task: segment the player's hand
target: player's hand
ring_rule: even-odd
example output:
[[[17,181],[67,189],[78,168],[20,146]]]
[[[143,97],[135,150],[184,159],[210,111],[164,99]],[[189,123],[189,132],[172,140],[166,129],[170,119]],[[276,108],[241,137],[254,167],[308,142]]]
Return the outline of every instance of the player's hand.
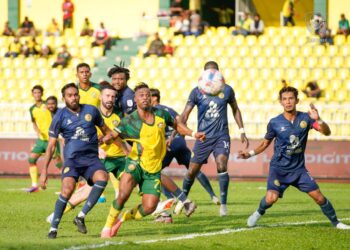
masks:
[[[100,148],[98,149],[99,159],[105,159],[107,155],[105,151],[102,149]]]
[[[111,144],[113,142],[112,137],[108,135],[107,135],[101,138],[102,142],[103,143],[108,145]]]
[[[240,150],[238,153],[238,154],[237,158],[240,159],[246,159],[250,158],[250,156],[248,152],[245,152]]]
[[[47,172],[46,170],[42,170],[40,177],[40,185],[43,190],[45,190],[47,185]]]
[[[198,140],[203,142],[206,138],[206,136],[204,132],[196,132],[194,138]]]
[[[310,111],[308,113],[311,119],[317,120],[321,119],[320,118],[318,111],[312,102],[311,104],[310,102]]]
[[[173,140],[172,136],[170,136],[166,141],[166,145],[167,151],[171,151],[170,148],[170,146]]]
[[[245,147],[246,150],[249,146],[249,142],[248,138],[247,138],[245,133],[242,133],[241,136],[241,142],[244,144],[246,144]]]

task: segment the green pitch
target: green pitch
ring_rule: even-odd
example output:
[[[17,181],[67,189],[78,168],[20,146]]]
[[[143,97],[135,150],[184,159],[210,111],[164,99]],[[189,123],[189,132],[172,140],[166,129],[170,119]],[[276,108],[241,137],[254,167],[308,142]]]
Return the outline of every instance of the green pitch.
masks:
[[[81,208],[77,208],[64,216],[59,227],[58,238],[54,240],[46,239],[49,225],[44,219],[54,210],[54,205],[60,185],[59,180],[49,180],[48,190],[32,194],[28,194],[20,190],[30,184],[28,179],[0,179],[0,249],[75,249],[86,249],[94,247],[101,249],[229,249],[350,249],[350,231],[343,231],[334,229],[321,212],[320,208],[306,195],[291,187],[285,194],[285,198],[280,201],[266,213],[259,222],[259,228],[247,229],[246,224],[246,219],[257,207],[258,203],[265,192],[265,182],[230,182],[228,202],[229,216],[221,219],[218,215],[219,207],[213,204],[198,182],[194,185],[190,198],[196,202],[198,207],[195,213],[189,219],[185,215],[173,216],[174,224],[156,224],[150,216],[141,221],[131,221],[123,224],[117,236],[110,240],[103,240],[99,238],[99,234],[104,224],[114,192],[110,184],[107,189],[107,203],[97,204],[85,220],[89,232],[85,235],[78,233],[72,221]],[[319,183],[322,191],[334,205],[338,216],[345,223],[350,223],[350,184],[341,184]],[[125,208],[130,208],[140,202],[140,198],[135,192]],[[215,191],[219,194],[217,182],[212,181]]]

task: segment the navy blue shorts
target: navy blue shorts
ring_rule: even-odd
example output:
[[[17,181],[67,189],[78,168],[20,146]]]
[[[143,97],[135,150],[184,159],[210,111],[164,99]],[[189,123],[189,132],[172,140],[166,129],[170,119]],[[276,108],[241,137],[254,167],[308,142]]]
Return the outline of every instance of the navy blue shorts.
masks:
[[[184,165],[188,168],[190,162],[191,156],[191,152],[187,147],[185,139],[183,137],[177,136],[179,137],[175,137],[170,146],[170,150],[168,151],[167,151],[162,163],[162,168],[168,167],[171,163],[174,158],[176,159],[179,165]]]
[[[93,182],[92,178],[95,172],[99,170],[101,170],[107,172],[103,164],[100,159],[96,156],[97,157],[89,157],[70,159],[66,159],[62,171],[61,179],[65,178],[66,177],[73,177],[77,182],[80,176],[84,177],[84,178],[91,187],[93,184]]]
[[[194,147],[192,151],[192,156],[191,161],[192,163],[203,164],[207,163],[210,154],[213,153],[215,158],[219,155],[222,154],[228,157],[229,157],[231,144],[230,143],[230,138],[228,134],[224,134],[224,135],[214,138],[208,138],[203,142],[196,140]]]
[[[286,173],[277,170],[276,168],[270,167],[269,175],[267,182],[267,190],[274,190],[278,192],[281,199],[285,190],[291,185],[295,187],[301,191],[307,193],[318,189],[319,187],[313,178],[305,168],[303,168],[294,172]]]

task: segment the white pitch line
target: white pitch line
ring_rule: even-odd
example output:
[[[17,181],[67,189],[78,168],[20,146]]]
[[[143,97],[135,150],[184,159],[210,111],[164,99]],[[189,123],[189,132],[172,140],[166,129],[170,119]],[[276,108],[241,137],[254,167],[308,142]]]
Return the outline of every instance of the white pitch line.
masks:
[[[301,222],[279,223],[250,228],[225,229],[218,231],[206,233],[196,233],[167,238],[150,240],[137,241],[133,242],[129,242],[119,241],[121,242],[105,241],[104,243],[87,245],[77,246],[72,246],[63,250],[76,250],[91,249],[95,249],[109,246],[113,246],[131,244],[146,244],[162,242],[167,241],[175,241],[189,239],[193,239],[199,237],[222,235],[240,232],[245,231],[249,231],[272,227],[296,226],[301,225],[306,225],[324,223],[329,222],[327,219],[322,221],[311,221]],[[344,218],[339,221],[346,221],[350,220],[350,218]]]

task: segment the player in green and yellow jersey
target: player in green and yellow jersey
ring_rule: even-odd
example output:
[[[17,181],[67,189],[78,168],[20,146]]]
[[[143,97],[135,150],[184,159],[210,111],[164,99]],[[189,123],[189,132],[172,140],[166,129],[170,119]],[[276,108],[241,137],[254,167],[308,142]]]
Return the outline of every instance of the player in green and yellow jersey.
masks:
[[[35,143],[34,147],[32,148],[30,156],[28,160],[29,162],[29,171],[32,182],[32,187],[25,190],[28,192],[38,192],[38,171],[36,163],[40,156],[46,152],[48,141],[49,136],[48,135],[49,127],[52,120],[52,116],[56,113],[57,109],[57,98],[53,96],[48,98],[46,104],[42,99],[43,93],[44,91],[42,86],[37,85],[32,88],[32,93],[35,103],[30,109],[30,114],[34,129],[38,136],[38,138]],[[56,148],[56,166],[61,168],[62,164],[59,152],[59,146],[57,143]]]
[[[77,74],[76,75],[78,79],[78,83],[77,85],[79,90],[80,100],[80,104],[89,104],[94,106],[98,108],[100,104],[100,85],[92,82],[90,81],[91,75],[91,71],[90,66],[86,63],[81,63],[77,65],[76,70]]]
[[[158,109],[151,106],[151,94],[148,85],[144,83],[140,83],[135,89],[135,101],[137,105],[137,110],[121,120],[120,124],[114,128],[115,132],[110,134],[114,139],[119,136],[124,139],[133,142],[131,151],[126,159],[125,171],[120,180],[120,188],[118,197],[113,202],[109,212],[105,226],[100,234],[102,238],[114,237],[122,222],[129,219],[140,219],[145,216],[151,214],[156,208],[159,200],[160,192],[162,161],[166,152],[166,143],[165,130],[166,126],[171,126],[181,134],[192,136],[200,140],[205,140],[205,134],[200,132],[194,132],[182,123],[175,121],[166,110]],[[142,194],[142,203],[123,215],[119,220],[118,217],[121,212],[133,189],[138,183]],[[103,140],[109,140],[107,135]]]

